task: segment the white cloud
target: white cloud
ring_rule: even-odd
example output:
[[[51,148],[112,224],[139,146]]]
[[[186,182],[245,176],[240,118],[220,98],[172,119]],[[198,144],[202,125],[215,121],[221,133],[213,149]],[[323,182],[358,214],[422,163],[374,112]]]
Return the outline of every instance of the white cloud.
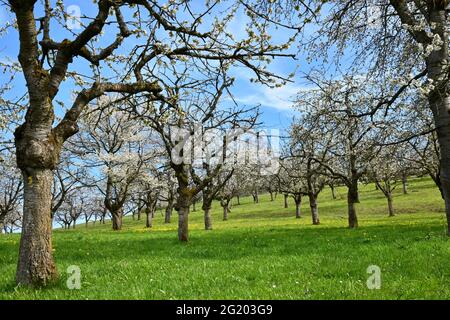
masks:
[[[253,93],[247,95],[240,93],[236,94],[235,99],[238,102],[245,104],[251,105],[255,105],[259,104],[263,106],[268,107],[274,108],[280,110],[293,110],[292,106],[296,96],[299,91],[307,89],[305,87],[294,84],[288,84],[278,88],[270,88],[266,86],[260,86],[256,87]]]

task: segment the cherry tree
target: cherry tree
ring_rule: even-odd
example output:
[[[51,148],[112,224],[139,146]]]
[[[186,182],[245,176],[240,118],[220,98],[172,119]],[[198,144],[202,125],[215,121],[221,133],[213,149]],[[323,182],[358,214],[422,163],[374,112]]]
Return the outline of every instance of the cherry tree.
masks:
[[[289,157],[282,160],[280,160],[280,167],[278,172],[276,176],[278,180],[278,187],[281,192],[286,195],[290,195],[294,200],[296,210],[295,214],[296,218],[301,218],[301,205],[303,196],[307,195],[307,188],[304,177],[298,172],[302,172],[305,169],[301,162],[298,158]]]
[[[190,208],[195,197],[213,183],[214,178],[218,176],[224,166],[225,160],[234,158],[228,155],[228,146],[239,132],[244,132],[252,128],[255,124],[259,114],[257,108],[247,108],[234,105],[227,107],[222,106],[223,96],[227,94],[234,79],[227,76],[227,71],[230,65],[222,63],[221,68],[217,70],[212,69],[208,66],[198,71],[194,78],[190,72],[194,66],[188,60],[183,68],[166,65],[166,74],[170,72],[171,78],[165,79],[164,86],[164,93],[168,95],[163,101],[153,101],[145,97],[137,97],[127,100],[128,104],[124,106],[124,110],[143,120],[160,137],[178,184],[175,208],[178,212],[178,237],[180,241],[188,241],[188,219]],[[213,142],[209,141],[209,137],[215,137]]]
[[[291,140],[289,144],[289,156],[296,157],[300,160],[302,171],[297,170],[296,174],[303,178],[305,181],[306,192],[308,196],[312,218],[312,223],[316,225],[320,224],[317,200],[320,193],[324,188],[327,183],[330,184],[330,177],[325,173],[326,169],[323,164],[330,162],[331,154],[330,150],[333,138],[329,135],[323,135],[324,132],[317,129],[320,128],[315,121],[314,114],[305,113],[291,125],[290,132]]]
[[[53,170],[57,167],[63,143],[78,131],[78,118],[92,101],[107,93],[113,92],[127,94],[146,93],[154,101],[162,90],[161,85],[149,72],[158,62],[163,60],[176,64],[186,58],[196,59],[200,61],[230,61],[256,72],[256,81],[263,82],[276,78],[266,68],[271,59],[282,55],[281,51],[287,48],[294,39],[281,43],[273,43],[268,34],[269,24],[279,24],[283,18],[258,15],[252,12],[249,16],[247,36],[236,40],[226,27],[233,19],[237,10],[249,10],[251,2],[229,1],[228,6],[217,1],[207,1],[205,5],[194,9],[190,1],[172,1],[164,5],[152,0],[94,1],[86,4],[86,11],[81,17],[74,17],[66,13],[63,3],[59,1],[54,5],[48,0],[41,2],[34,0],[10,0],[5,2],[13,14],[16,22],[8,25],[9,29],[18,30],[14,33],[19,44],[18,61],[12,63],[18,67],[26,82],[26,87],[19,83],[27,94],[26,101],[21,101],[25,114],[15,132],[17,164],[24,176],[24,219],[17,274],[17,283],[32,285],[45,285],[58,277],[52,253],[51,228],[51,190],[53,179]],[[59,98],[70,95],[66,88],[75,87],[75,99],[68,109]],[[270,4],[263,6],[267,13],[271,13]],[[62,118],[56,121],[56,114],[62,114]],[[256,5],[263,1],[254,1]]]
[[[95,111],[83,115],[81,126],[83,130],[69,142],[75,153],[82,155],[86,167],[91,168],[92,182],[87,183],[94,184],[104,196],[104,203],[111,215],[113,224],[112,225],[113,230],[120,230],[122,226],[122,220],[124,213],[124,206],[131,196],[132,187],[142,173],[146,161],[151,158],[148,143],[148,136],[138,120],[133,120],[129,114],[122,112],[113,106],[115,102],[111,98],[100,103]]]
[[[440,168],[439,177],[446,208],[448,233],[450,237],[450,100],[449,80],[450,76],[449,39],[449,1],[417,0],[326,1],[312,0],[305,4],[316,12],[315,19],[310,20],[318,25],[314,32],[304,38],[304,48],[308,53],[309,59],[316,59],[316,63],[333,61],[341,67],[344,61],[350,73],[361,71],[383,83],[387,78],[394,84],[379,94],[370,105],[370,109],[359,115],[387,115],[391,113],[401,115],[397,110],[391,108],[399,99],[420,93],[428,103],[421,106],[423,110],[427,107],[433,114],[433,128],[436,132],[440,150]],[[347,54],[350,47],[352,54]],[[421,134],[416,131],[414,135]]]
[[[369,117],[356,116],[367,110],[368,104],[377,88],[373,82],[364,77],[345,77],[341,80],[327,80],[320,74],[309,78],[317,87],[299,94],[297,108],[304,113],[309,113],[307,118],[310,123],[308,127],[313,127],[327,143],[327,152],[330,156],[325,160],[318,157],[313,158],[313,161],[318,163],[324,168],[323,173],[327,172],[330,177],[339,180],[347,186],[348,221],[350,228],[358,227],[358,222],[355,204],[359,202],[358,184],[360,180],[367,171],[370,159],[376,155],[380,148],[377,144],[378,130],[374,120]]]
[[[231,210],[231,202],[234,197],[238,194],[239,188],[238,179],[235,179],[236,175],[238,171],[231,170],[233,171],[225,171],[219,176],[219,180],[220,190],[217,194],[216,198],[220,203],[223,210],[223,221],[228,220],[228,215]]]
[[[393,195],[393,191],[402,183],[403,174],[402,149],[405,145],[394,145],[392,146],[384,147],[377,156],[376,158],[372,159],[370,169],[368,173],[369,177],[374,180],[377,187],[383,194],[387,200],[389,216],[394,216]]]

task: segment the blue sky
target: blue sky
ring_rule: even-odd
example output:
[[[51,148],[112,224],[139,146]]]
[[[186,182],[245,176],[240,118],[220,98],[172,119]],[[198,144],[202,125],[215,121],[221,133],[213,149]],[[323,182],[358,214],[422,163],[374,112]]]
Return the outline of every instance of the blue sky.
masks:
[[[236,79],[232,92],[236,101],[241,104],[250,106],[261,105],[262,116],[261,120],[266,128],[271,129],[278,129],[282,130],[286,129],[295,113],[291,108],[292,100],[296,93],[304,87],[300,75],[297,73],[293,83],[289,83],[283,87],[274,89],[250,82],[251,72],[245,68],[236,68],[231,72]],[[285,58],[280,58],[275,60],[270,66],[270,70],[278,74],[287,75],[296,70],[307,72],[311,66],[306,64],[306,60],[300,57],[296,60]],[[16,59],[18,52],[18,40],[17,33],[12,29],[8,29],[11,30],[7,34],[0,38],[0,61],[8,57]],[[239,35],[245,33],[245,23],[248,18],[241,12],[236,17],[229,27],[235,37],[239,38]],[[66,82],[61,87],[57,99],[62,101],[70,106],[72,83]],[[18,96],[22,95],[25,88],[23,79],[21,75],[21,79],[15,79],[15,87],[10,94],[12,96]],[[4,25],[6,20],[11,20],[12,16],[4,6],[0,6],[0,26]],[[271,35],[277,41],[283,41],[288,35],[285,30],[272,30]],[[73,70],[82,70],[87,68],[87,64],[75,59],[71,67]],[[84,6],[90,2],[64,1],[65,8],[73,4],[80,4],[82,9],[85,10]],[[292,48],[289,52],[296,52],[296,48]],[[109,41],[107,36],[105,40]]]

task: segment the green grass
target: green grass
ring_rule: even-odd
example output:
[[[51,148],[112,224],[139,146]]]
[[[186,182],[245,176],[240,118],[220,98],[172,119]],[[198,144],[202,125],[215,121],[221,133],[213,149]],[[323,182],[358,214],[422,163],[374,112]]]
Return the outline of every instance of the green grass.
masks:
[[[0,299],[423,299],[450,299],[450,242],[446,234],[443,203],[437,189],[429,179],[410,180],[410,193],[406,196],[396,192],[394,202],[397,213],[396,217],[387,217],[386,201],[373,184],[362,187],[358,208],[360,227],[356,230],[347,229],[345,188],[338,188],[342,199],[332,200],[328,189],[321,194],[318,205],[322,225],[312,226],[306,197],[303,204],[302,219],[296,219],[292,200],[288,209],[283,209],[281,196],[271,203],[268,195],[261,195],[261,203],[254,205],[249,198],[243,198],[240,206],[234,206],[227,222],[221,221],[221,209],[216,203],[213,209],[213,231],[203,231],[202,211],[193,212],[190,216],[190,243],[180,244],[176,238],[176,215],[171,224],[165,225],[159,211],[152,230],[144,229],[144,221],[134,221],[126,217],[123,231],[113,232],[110,224],[87,228],[80,224],[75,231],[54,230],[55,257],[62,279],[51,288],[39,289],[15,287],[14,280],[18,249],[19,235],[0,235]],[[66,289],[67,269],[69,265],[79,265],[82,275],[82,287],[79,291]],[[381,269],[382,284],[380,290],[369,290],[366,285],[368,265],[378,265]]]

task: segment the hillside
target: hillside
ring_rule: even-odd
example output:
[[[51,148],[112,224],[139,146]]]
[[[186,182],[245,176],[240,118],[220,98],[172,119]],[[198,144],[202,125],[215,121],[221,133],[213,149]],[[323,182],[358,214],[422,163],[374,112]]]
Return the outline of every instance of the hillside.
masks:
[[[379,299],[450,298],[450,242],[446,236],[444,206],[437,189],[429,179],[414,179],[409,182],[409,194],[403,195],[400,187],[396,191],[394,201],[397,216],[388,218],[385,197],[370,184],[361,188],[361,202],[358,206],[360,226],[357,230],[347,229],[345,188],[338,188],[341,199],[333,200],[328,188],[319,197],[320,226],[312,226],[307,197],[302,204],[302,219],[295,219],[295,206],[290,199],[290,208],[284,209],[281,194],[272,203],[267,195],[262,195],[259,204],[253,204],[251,198],[241,198],[241,205],[233,205],[228,221],[221,221],[221,207],[216,203],[213,209],[213,231],[203,231],[201,204],[190,216],[191,239],[188,244],[178,243],[176,236],[177,218],[174,213],[171,224],[163,224],[162,213],[158,212],[151,230],[145,228],[145,222],[125,218],[123,231],[113,232],[109,221],[104,225],[77,225],[76,230],[54,230],[54,256],[61,274],[60,282],[48,288],[35,290],[15,287],[14,276],[17,260],[19,238],[17,234],[0,236],[0,299],[239,299]],[[66,289],[66,268],[71,265],[78,265],[81,270],[82,289],[77,290]],[[367,267],[374,264],[381,268],[381,290],[369,290],[366,285]]]

